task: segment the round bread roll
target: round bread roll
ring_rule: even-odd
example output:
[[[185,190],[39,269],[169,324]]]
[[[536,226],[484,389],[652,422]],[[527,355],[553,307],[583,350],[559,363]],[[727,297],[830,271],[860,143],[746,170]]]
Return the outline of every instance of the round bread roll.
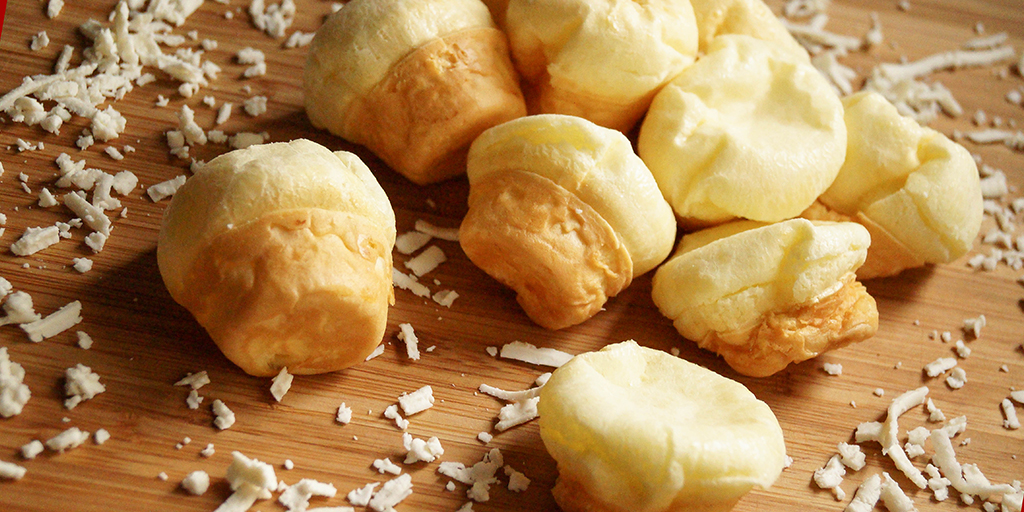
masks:
[[[323,373],[343,369],[362,361],[382,341],[389,307],[394,302],[391,256],[396,234],[395,217],[387,197],[367,167],[353,153],[334,152],[306,139],[283,143],[258,145],[224,154],[208,162],[177,191],[165,213],[158,242],[157,259],[163,281],[174,300],[188,309],[229,359],[251,375],[272,376],[285,366],[293,374]]]
[[[471,145],[467,171],[470,184],[469,210],[460,227],[460,242],[467,256],[480,268],[518,293],[517,300],[533,321],[552,330],[580,323],[599,311],[608,298],[617,294],[636,277],[654,268],[670,254],[676,230],[674,215],[658,189],[654,179],[622,133],[596,125],[579,117],[549,114],[520,118],[487,130]]]
[[[352,0],[331,16],[317,32],[309,50],[304,73],[305,108],[312,125],[368,148],[395,170],[417,184],[433,183],[464,173],[467,146],[486,128],[526,114],[526,108],[504,34],[496,28],[485,5],[479,0]]]
[[[663,88],[655,98],[641,128],[637,149],[685,227],[702,227],[738,218],[774,222],[798,216],[831,184],[844,160],[847,137],[841,102],[822,75],[805,60],[777,44],[744,35],[720,35],[710,42],[707,54]]]
[[[781,49],[790,51],[798,58],[809,61],[810,57],[806,50],[797,42],[779,19],[763,0],[690,0],[696,19],[700,54],[707,53],[712,40],[720,35],[731,34],[741,34],[772,42]]]
[[[900,114],[892,104],[877,92],[862,92],[843,98],[849,140],[846,159],[835,181],[820,197],[820,202],[845,218],[861,223],[871,232],[872,242],[865,264],[856,272],[861,279],[893,275],[905,269],[932,263],[945,263],[961,257],[970,250],[981,226],[983,215],[983,202],[977,165],[967,150],[942,134]],[[816,207],[803,215],[810,218],[829,218],[829,214]]]
[[[626,132],[644,115],[656,91],[694,61],[697,50],[697,29],[692,8],[687,1],[657,0],[638,2],[611,0],[509,0],[504,25],[508,34],[514,61],[528,85],[525,89],[530,113],[556,113],[583,117],[599,125]]]
[[[541,390],[538,406],[540,434],[546,448],[557,463],[559,474],[552,494],[564,512],[598,512],[729,511],[752,487],[767,488],[778,478],[785,464],[786,452],[782,430],[770,408],[739,383],[677,357],[627,341],[577,356],[555,371]]]
[[[681,335],[722,356],[731,367],[741,374],[758,377],[774,374],[791,363],[804,361],[827,351],[870,338],[878,329],[878,315],[875,301],[855,278],[855,271],[864,262],[871,239],[865,227],[853,222],[813,222],[803,218],[773,224],[765,224],[752,221],[735,221],[684,236],[675,254],[658,269],[653,278],[652,298],[662,314],[671,319]]]

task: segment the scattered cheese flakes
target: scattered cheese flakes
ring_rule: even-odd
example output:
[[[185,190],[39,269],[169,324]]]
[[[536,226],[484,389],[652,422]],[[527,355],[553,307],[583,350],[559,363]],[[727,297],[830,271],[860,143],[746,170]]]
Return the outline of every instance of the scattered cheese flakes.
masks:
[[[278,482],[273,467],[269,464],[260,461],[256,459],[251,459],[236,450],[232,454],[232,462],[227,469],[225,477],[234,493],[232,497],[241,493],[247,502],[250,494],[259,499],[267,499],[271,497],[271,491],[277,488]]]
[[[84,243],[95,253],[101,252],[108,237],[107,235],[99,232],[92,232],[84,238]]]
[[[204,471],[200,470],[192,471],[181,481],[181,487],[192,495],[201,496],[208,490],[210,482],[208,474]]]
[[[294,485],[286,487],[277,500],[291,512],[304,512],[308,509],[309,503],[309,499],[315,496],[330,498],[336,495],[336,489],[331,483],[323,483],[313,479],[302,479]]]
[[[986,326],[987,322],[984,315],[980,315],[977,317],[964,319],[963,324],[963,330],[965,334],[971,336],[975,339],[979,338],[981,329]]]
[[[837,376],[842,374],[842,365],[839,363],[827,363],[827,362],[823,364],[823,370],[828,374],[833,376]]]
[[[315,32],[311,33],[306,33],[299,31],[294,31],[289,37],[283,46],[288,49],[304,47],[310,44],[315,36]]]
[[[92,371],[91,368],[82,364],[77,364],[75,367],[66,369],[65,374],[65,394],[69,397],[65,400],[64,404],[67,409],[74,409],[77,405],[83,401],[88,400],[105,391],[105,386],[99,382],[100,376]]]
[[[456,462],[443,462],[439,465],[438,472],[471,487],[467,492],[467,497],[476,502],[484,502],[489,500],[489,486],[499,481],[495,476],[497,472],[504,464],[503,458],[499,449],[495,448],[484,455],[481,461],[468,468],[464,464]]]
[[[55,336],[76,325],[82,321],[81,312],[81,302],[76,300],[62,307],[44,318],[32,322],[18,325],[28,336],[31,341],[38,342]]]
[[[26,468],[13,463],[0,460],[0,478],[11,480],[19,480],[24,477],[27,471]]]
[[[214,424],[219,430],[224,430],[232,426],[235,422],[235,415],[220,399],[215,399],[212,404],[212,411],[215,416]]]
[[[538,348],[531,344],[519,341],[514,341],[503,346],[500,351],[500,357],[540,365],[555,367],[559,367],[567,362],[573,357],[572,355],[558,350],[549,348]]]
[[[34,322],[40,319],[40,315],[34,311],[32,297],[27,293],[20,290],[9,295],[3,305],[3,309],[7,316],[0,318],[0,325],[5,325],[15,323],[21,324]]]
[[[889,456],[900,470],[916,485],[922,489],[926,487],[927,481],[918,469],[912,464],[900,445],[898,437],[898,418],[909,409],[925,402],[929,390],[926,385],[904,393],[893,400],[887,410],[887,416],[883,424],[878,441],[882,446],[882,453]]]
[[[1014,430],[1020,428],[1020,423],[1018,419],[1014,405],[1009,399],[1003,399],[1001,402],[1001,408],[1006,419],[1003,422],[1004,428]]]
[[[72,258],[73,268],[80,273],[84,273],[88,272],[92,269],[93,265],[93,260],[86,258]]]
[[[489,355],[493,357],[497,357],[499,353],[499,349],[497,347],[493,346],[487,346],[485,350]]]
[[[30,49],[33,51],[37,51],[41,50],[45,48],[49,45],[50,40],[46,31],[42,31],[34,35],[33,34],[30,44]]]
[[[407,429],[409,424],[408,420],[402,418],[398,411],[398,405],[392,404],[386,408],[383,414],[385,418],[392,419],[395,421],[397,427],[403,431]]]
[[[147,194],[154,203],[171,196],[184,184],[187,179],[185,175],[180,175],[172,179],[159,183],[153,185],[147,188]]]
[[[490,443],[493,439],[493,435],[488,432],[483,432],[483,431],[478,433],[477,438],[480,441],[485,444]]]
[[[425,441],[418,438],[413,438],[409,433],[403,433],[403,445],[407,452],[404,464],[413,464],[420,461],[427,462],[432,462],[445,452],[438,438],[432,437]]]
[[[109,236],[111,227],[111,222],[102,209],[90,204],[83,196],[76,192],[72,192],[62,196],[63,203],[78,217],[82,219],[90,228],[104,235]]]
[[[412,488],[411,475],[407,474],[403,474],[395,478],[384,483],[380,490],[375,493],[368,504],[369,508],[377,512],[381,512],[390,511],[396,505],[412,494]]]
[[[254,96],[247,99],[243,104],[243,108],[246,113],[252,117],[256,117],[266,112],[267,110],[267,96]]]
[[[887,509],[891,512],[916,512],[916,508],[911,500],[900,487],[899,484],[892,479],[887,472],[883,472],[882,477],[884,481],[881,487],[880,497]]]
[[[46,12],[47,18],[53,19],[57,17],[60,13],[64,5],[64,0],[49,0],[47,4]]]
[[[839,455],[833,455],[823,467],[816,470],[813,475],[813,479],[816,485],[822,489],[833,489],[838,487],[842,482],[846,471]]]
[[[417,231],[408,231],[397,236],[395,243],[395,248],[400,254],[410,255],[423,247],[433,238],[431,235]]]
[[[432,394],[432,390],[431,386],[427,385],[411,393],[404,394],[398,398],[399,404],[407,417],[423,411],[432,407],[435,400]]]
[[[265,7],[264,0],[251,0],[248,10],[251,20],[254,26],[268,35],[275,38],[280,38],[284,36],[286,31],[292,24],[296,10],[293,0],[284,0],[278,4],[271,4]]]
[[[411,324],[407,323],[400,323],[399,325],[400,331],[397,336],[399,340],[404,341],[407,351],[408,358],[412,360],[420,360],[420,353],[418,349],[418,339]]]
[[[31,395],[29,387],[23,382],[25,374],[23,367],[19,364],[11,361],[9,357],[7,347],[0,347],[0,416],[7,418],[20,414]]]
[[[539,396],[543,383],[537,386],[523,391],[508,391],[485,384],[481,384],[478,388],[479,391],[504,401],[510,402],[521,401]]]
[[[1010,398],[1019,403],[1024,404],[1024,390],[1018,390],[1010,392]]]
[[[45,448],[42,442],[38,440],[34,440],[26,444],[21,447],[21,454],[24,459],[28,460],[33,459],[40,454],[45,450]]]
[[[538,417],[537,406],[540,396],[524,400],[520,402],[513,402],[502,407],[499,411],[498,418],[499,420],[494,427],[499,431],[503,431],[513,427],[530,421]]]
[[[399,288],[410,291],[417,296],[426,298],[431,296],[430,290],[424,285],[420,283],[414,278],[392,267],[392,277],[394,285]]]
[[[197,372],[188,374],[173,385],[178,386],[188,386],[195,390],[197,390],[211,382],[208,375],[207,370]]]
[[[51,451],[62,452],[66,450],[75,448],[85,442],[90,436],[89,432],[83,431],[76,427],[72,427],[47,440],[45,444]]]
[[[368,484],[363,487],[350,491],[346,497],[351,504],[357,506],[367,506],[373,494],[374,488],[380,483],[378,482]]]
[[[57,200],[49,190],[43,187],[39,194],[38,205],[43,208],[47,208],[58,205],[59,203]]]
[[[352,417],[352,409],[342,402],[338,408],[336,415],[336,422],[343,424],[347,424],[351,421]]]
[[[198,394],[197,390],[191,389],[186,399],[186,403],[187,407],[191,410],[197,410],[204,399],[203,397]]]
[[[953,369],[945,381],[950,388],[955,390],[960,389],[966,384],[967,380],[966,371],[962,368],[958,367]]]
[[[842,463],[847,467],[855,471],[858,471],[866,465],[866,456],[858,445],[854,444],[849,444],[841,441],[838,445],[838,451]]]
[[[935,463],[949,481],[951,486],[962,494],[975,495],[985,499],[991,495],[1013,493],[1017,491],[1010,485],[1005,484],[995,485],[973,475],[970,480],[967,479],[967,474],[976,469],[968,470],[957,461],[955,451],[950,440],[950,436],[942,428],[931,431],[930,439],[935,452],[932,458],[933,463]]]
[[[294,379],[293,375],[289,374],[286,367],[282,367],[280,371],[273,379],[270,389],[272,395],[277,402],[281,401],[290,388]]]
[[[504,465],[504,473],[509,477],[508,490],[515,492],[522,492],[527,490],[531,481],[524,473],[517,471],[509,465]]]
[[[427,221],[418,218],[414,225],[415,230],[439,239],[448,241],[457,242],[459,241],[459,228],[448,228],[435,226]]]
[[[200,456],[207,458],[212,457],[215,453],[215,448],[213,443],[209,443],[204,449],[199,452]]]
[[[859,485],[854,497],[844,510],[844,512],[869,512],[874,510],[876,504],[880,497],[881,491],[881,477],[877,474],[873,474]]]
[[[447,257],[437,245],[429,247],[413,258],[405,262],[404,266],[412,271],[415,276],[420,277],[428,273],[437,268],[442,263],[446,261]]]
[[[957,366],[957,361],[955,358],[950,357],[946,358],[939,358],[932,362],[925,365],[923,369],[927,376],[934,378]]]
[[[49,226],[47,227],[28,227],[20,238],[10,246],[11,252],[19,256],[25,256],[33,254],[60,242],[59,229],[55,226]]]
[[[215,122],[216,127],[224,123],[230,118],[233,108],[233,104],[228,102],[224,102],[218,110]]]
[[[436,303],[444,307],[450,308],[453,303],[459,296],[459,294],[453,290],[441,290],[434,294],[432,298]]]
[[[383,354],[385,350],[385,344],[381,343],[366,357],[365,361],[369,361]]]
[[[373,461],[372,466],[374,468],[381,474],[388,473],[398,475],[401,473],[401,467],[395,464],[388,458],[378,459]]]

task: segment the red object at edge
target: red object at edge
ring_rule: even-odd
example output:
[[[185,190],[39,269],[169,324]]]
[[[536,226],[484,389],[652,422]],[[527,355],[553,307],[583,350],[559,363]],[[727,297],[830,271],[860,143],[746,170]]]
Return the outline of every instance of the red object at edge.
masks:
[[[3,24],[7,5],[7,0],[0,0],[0,37],[2,37]]]

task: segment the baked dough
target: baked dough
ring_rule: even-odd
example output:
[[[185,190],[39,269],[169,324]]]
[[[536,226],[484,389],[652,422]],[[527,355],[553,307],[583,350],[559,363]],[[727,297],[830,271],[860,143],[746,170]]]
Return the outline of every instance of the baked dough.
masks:
[[[980,229],[983,215],[983,202],[977,165],[967,150],[931,128],[923,127],[911,118],[900,115],[895,107],[879,93],[861,92],[843,99],[849,142],[845,161],[835,181],[820,197],[820,202],[845,218],[861,223],[871,232],[872,242],[865,264],[857,273],[861,279],[894,275],[905,269],[932,263],[946,263],[961,257],[970,250]],[[829,218],[820,207],[804,213],[809,218]]]
[[[171,296],[193,314],[226,356],[249,374],[270,377],[286,366],[291,374],[323,373],[343,369],[362,361],[382,341],[389,307],[394,302],[391,256],[396,234],[395,217],[388,198],[366,166],[353,153],[333,152],[311,141],[303,140],[259,145],[226,153],[205,164],[177,191],[164,215],[157,247],[157,258],[162,278]]]
[[[467,147],[484,129],[527,113],[518,78],[510,59],[506,36],[495,26],[485,5],[479,0],[352,0],[326,20],[311,43],[304,72],[305,108],[312,125],[368,148],[392,168],[418,185],[437,182],[464,173]]]
[[[842,104],[830,85],[813,66],[779,44],[745,35],[726,34],[713,38],[705,55],[662,89],[654,100],[639,133],[638,152],[651,171],[685,227],[704,227],[738,218],[774,222],[798,216],[831,184],[843,162],[847,140]]]
[[[662,314],[671,319],[681,335],[722,356],[731,367],[741,374],[758,377],[772,375],[786,366],[873,336],[879,326],[876,302],[855,278],[855,272],[865,259],[870,239],[865,227],[853,222],[813,222],[802,218],[767,225],[752,221],[737,221],[685,235],[675,254],[658,269],[653,278],[652,298]]]
[[[695,15],[699,40],[699,53],[706,53],[712,40],[719,36],[729,34],[741,34],[772,42],[781,49],[790,51],[795,56],[806,61],[810,60],[808,53],[792,36],[779,19],[762,0],[689,0]]]
[[[530,318],[546,328],[558,329],[579,323],[593,316],[607,300],[629,285],[633,278],[651,270],[670,254],[675,236],[675,219],[653,178],[622,133],[596,125],[579,117],[550,114],[519,118],[486,131],[471,145],[467,171],[470,184],[469,210],[460,227],[460,242],[467,256],[480,268],[518,293],[517,299]]]
[[[753,487],[768,488],[784,468],[786,452],[782,431],[771,409],[741,384],[679,358],[628,341],[608,346],[599,351],[578,355],[555,371],[542,389],[538,406],[540,434],[545,446],[558,465],[559,475],[552,494],[564,512],[604,512],[727,511]]]
[[[655,93],[678,73],[694,62],[697,50],[697,29],[693,11],[688,1],[654,0],[639,2],[616,0],[509,0],[504,25],[509,38],[515,64],[527,84],[524,88],[530,113],[556,113],[583,117],[599,125],[627,132],[642,117]]]

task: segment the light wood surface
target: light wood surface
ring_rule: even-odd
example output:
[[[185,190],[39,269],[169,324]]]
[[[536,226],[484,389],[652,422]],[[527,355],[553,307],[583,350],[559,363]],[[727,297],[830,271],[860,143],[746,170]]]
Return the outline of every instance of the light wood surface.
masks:
[[[234,449],[272,464],[289,484],[306,477],[333,483],[340,495],[332,499],[314,498],[313,506],[342,506],[347,491],[389,478],[371,469],[373,459],[402,457],[401,432],[381,414],[401,394],[430,384],[438,401],[432,409],[412,417],[409,432],[416,437],[438,436],[446,450],[441,460],[475,464],[490,447],[501,448],[506,462],[533,480],[527,492],[515,493],[494,485],[490,501],[473,506],[478,511],[535,511],[556,509],[550,493],[557,471],[540,440],[536,421],[499,434],[485,447],[476,434],[491,430],[502,403],[475,390],[483,383],[511,390],[528,388],[546,368],[489,357],[485,348],[519,340],[576,354],[629,338],[663,350],[679,349],[681,356],[743,382],[773,409],[783,427],[793,464],[770,489],[751,492],[735,510],[841,510],[845,506],[811,484],[811,477],[863,421],[881,420],[892,397],[924,384],[947,417],[967,415],[969,444],[956,443],[960,462],[977,464],[994,483],[1024,478],[1024,430],[1004,430],[999,403],[1014,388],[1024,388],[1024,317],[1019,273],[1003,266],[992,272],[973,271],[960,261],[866,283],[878,303],[881,327],[874,338],[760,380],[738,376],[718,359],[680,337],[651,304],[649,276],[640,278],[588,323],[553,333],[533,325],[519,310],[512,294],[471,265],[455,242],[437,242],[450,259],[425,279],[431,290],[454,289],[461,295],[449,309],[399,289],[390,315],[385,355],[349,370],[327,375],[298,377],[281,404],[269,394],[270,380],[247,376],[225,359],[187,312],[172,301],[161,283],[154,256],[160,219],[167,202],[150,202],[142,188],[187,172],[187,163],[169,156],[163,133],[177,124],[176,113],[183,103],[195,108],[200,126],[212,128],[215,111],[200,104],[205,94],[237,105],[224,131],[266,131],[275,142],[306,137],[332,148],[355,150],[375,171],[396,209],[399,233],[410,230],[417,218],[456,227],[465,211],[467,185],[462,179],[428,187],[416,187],[389,170],[367,152],[311,127],[302,109],[301,74],[305,49],[290,49],[252,28],[241,0],[226,5],[208,1],[179,30],[220,41],[205,57],[223,67],[222,77],[188,101],[176,94],[176,84],[164,79],[133,91],[115,105],[128,119],[127,131],[109,145],[136,147],[122,162],[107,157],[102,143],[80,152],[72,145],[84,124],[76,118],[55,136],[15,123],[0,124],[0,210],[8,219],[1,241],[0,274],[32,297],[43,315],[73,300],[82,301],[84,322],[72,330],[40,343],[31,343],[16,326],[0,327],[0,342],[25,369],[33,397],[19,416],[0,420],[0,459],[24,465],[29,473],[19,482],[0,482],[0,511],[212,510],[230,494],[223,477]],[[869,12],[878,12],[887,43],[846,60],[863,74],[874,64],[955,49],[983,23],[986,33],[1009,32],[1011,44],[1024,49],[1024,13],[1018,0],[911,0],[909,12],[898,10],[895,0],[836,0],[831,7],[829,29],[858,37],[870,27]],[[124,199],[128,217],[119,219],[105,249],[94,257],[82,242],[86,230],[31,257],[15,257],[6,249],[27,228],[71,219],[65,207],[35,207],[36,193],[56,179],[55,157],[63,151],[109,173],[129,169],[140,178],[141,187]],[[56,20],[45,18],[43,1],[8,2],[0,46],[0,91],[9,91],[26,75],[48,73],[63,44],[85,45],[75,28],[88,18],[105,19],[114,1],[69,2]],[[944,132],[974,129],[969,117],[978,109],[1024,125],[1024,110],[1003,100],[1007,91],[1024,86],[1019,74],[1001,79],[988,67],[936,75],[960,100],[967,114],[959,119],[941,118],[932,125]],[[988,321],[969,358],[960,361],[970,380],[959,392],[921,374],[923,364],[952,354],[950,345],[928,337],[935,330],[960,338],[962,321],[982,314]],[[397,510],[457,510],[466,500],[464,484],[449,493],[435,463],[403,467],[413,477],[414,492]],[[34,439],[44,440],[71,426],[109,430],[111,439],[100,447],[90,442],[69,452],[22,460],[18,448]],[[885,470],[897,477],[922,511],[959,510],[956,498],[937,504],[926,491],[916,492],[875,445],[865,444],[869,467],[849,474],[842,487],[850,494],[869,475]],[[63,371],[81,362],[99,373],[107,391],[69,411],[63,407]],[[999,146],[966,146],[986,163],[1006,172],[1016,190],[1024,181],[1024,154]],[[187,373],[207,369],[213,382],[199,391],[206,400],[197,411],[185,407],[187,389],[171,385]],[[268,75],[239,81],[243,68],[232,58],[245,45],[266,52]],[[330,2],[301,0],[292,30],[314,31],[330,9]],[[395,336],[400,322],[412,323],[424,347],[437,347],[417,361],[408,360]],[[200,497],[190,496],[178,487],[185,474],[202,468],[212,476],[211,491]],[[209,404],[221,398],[237,414],[237,423],[225,432],[214,429]],[[269,97],[268,112],[254,119],[236,108],[255,93]],[[51,45],[37,53],[27,49],[31,35],[46,29]],[[901,418],[901,430],[927,424],[922,407]],[[337,425],[333,415],[343,401],[355,411],[351,425]],[[19,153],[10,147],[17,139],[46,142],[43,150]],[[70,267],[72,257],[92,257],[94,269],[82,275]],[[76,347],[74,330],[84,330],[96,341],[90,351]],[[210,144],[192,155],[205,161],[226,149]],[[842,363],[842,376],[828,376],[822,362]],[[254,510],[284,510],[278,503],[260,502]],[[198,456],[209,442],[217,448],[212,458]],[[158,93],[171,99],[167,108],[154,107]],[[17,176],[23,172],[33,193],[25,194]],[[294,461],[294,470],[281,469],[285,458]],[[175,449],[186,436],[192,443]]]

